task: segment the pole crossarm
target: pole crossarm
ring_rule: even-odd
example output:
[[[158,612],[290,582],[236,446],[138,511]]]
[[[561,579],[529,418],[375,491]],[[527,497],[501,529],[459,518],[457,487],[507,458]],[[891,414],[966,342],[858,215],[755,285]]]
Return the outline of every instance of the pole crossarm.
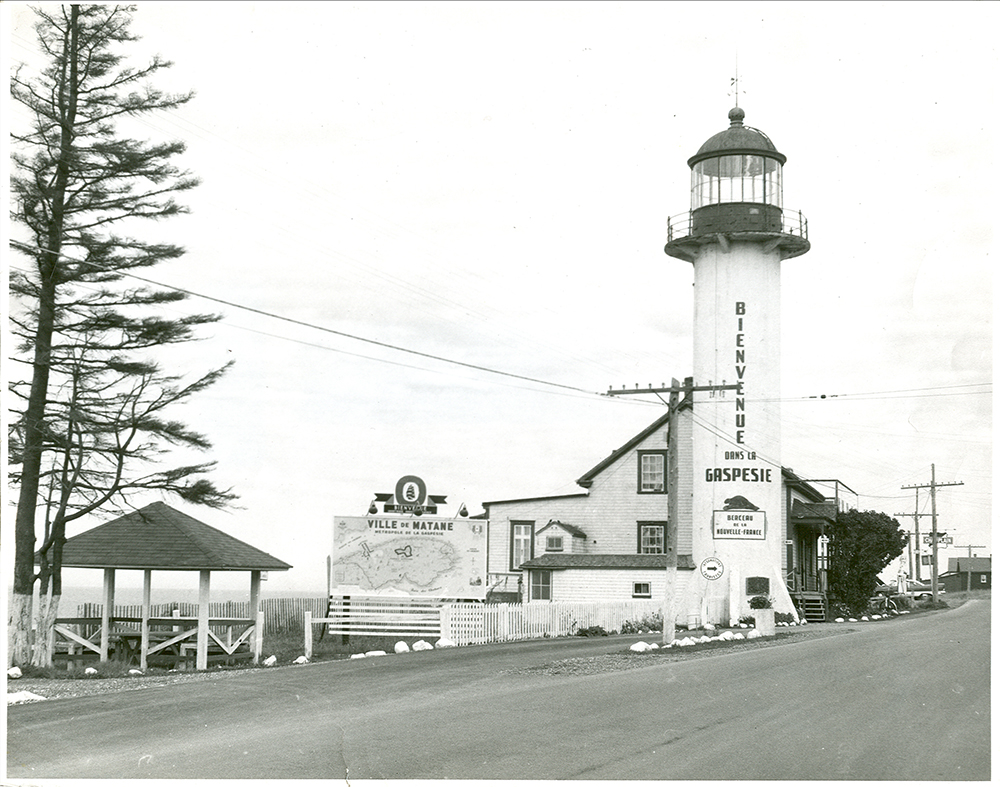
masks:
[[[931,463],[931,481],[927,484],[907,485],[901,486],[901,489],[915,489],[918,496],[920,489],[929,488],[931,493],[932,521],[932,532],[930,538],[932,549],[931,571],[932,591],[932,597],[935,607],[938,601],[938,554],[939,538],[944,534],[938,532],[937,521],[936,492],[938,488],[964,485],[964,482],[937,482],[935,464]],[[913,513],[916,528],[920,514]],[[916,547],[919,551],[919,539]]]
[[[688,386],[664,386],[657,388],[651,386],[646,388],[640,389],[637,384],[635,389],[627,389],[623,386],[622,390],[617,390],[609,388],[606,395],[611,396],[642,394],[648,394],[669,393],[674,394],[701,391],[738,390],[741,384],[696,386],[692,385]]]

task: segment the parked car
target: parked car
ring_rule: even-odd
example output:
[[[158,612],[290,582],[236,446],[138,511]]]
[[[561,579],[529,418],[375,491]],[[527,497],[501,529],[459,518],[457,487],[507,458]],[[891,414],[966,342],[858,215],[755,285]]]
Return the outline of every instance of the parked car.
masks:
[[[908,579],[906,582],[906,590],[904,594],[916,600],[921,600],[931,598],[933,594],[931,583]],[[875,590],[875,595],[898,595],[897,587],[896,583],[878,585]],[[938,594],[945,592],[944,584],[939,581],[938,588]]]

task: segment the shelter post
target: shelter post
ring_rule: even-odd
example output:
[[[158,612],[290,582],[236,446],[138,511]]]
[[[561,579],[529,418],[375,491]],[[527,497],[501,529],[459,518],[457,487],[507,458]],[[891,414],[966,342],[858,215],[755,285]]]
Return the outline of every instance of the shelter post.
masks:
[[[147,660],[149,645],[149,623],[151,603],[151,569],[145,569],[143,576],[143,596],[142,596],[141,625],[140,668],[143,672],[147,669]]]
[[[110,631],[114,614],[115,568],[104,568],[103,599],[101,630],[100,661],[104,662],[108,661],[110,645]]]
[[[264,623],[264,614],[262,609],[258,609],[255,614],[256,615],[255,624],[255,634],[253,648],[253,663],[258,665],[262,652],[262,647],[263,637],[262,635]]]
[[[258,611],[260,600],[261,570],[252,570],[250,581],[250,618],[255,620],[255,624],[250,645],[251,649],[255,654],[259,652],[257,645],[258,641],[262,643],[263,632],[258,621],[259,618]]]
[[[208,663],[209,617],[210,581],[211,570],[203,569],[200,573],[198,619],[196,655],[196,669],[201,670],[207,669]]]

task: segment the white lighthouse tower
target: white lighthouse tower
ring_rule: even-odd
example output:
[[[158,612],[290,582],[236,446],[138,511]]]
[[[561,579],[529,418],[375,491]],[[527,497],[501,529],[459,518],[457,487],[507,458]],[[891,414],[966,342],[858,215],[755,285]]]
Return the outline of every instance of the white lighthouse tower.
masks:
[[[670,220],[665,253],[694,265],[694,388],[691,408],[681,412],[691,420],[690,456],[685,445],[679,446],[681,472],[691,468],[691,549],[696,571],[676,605],[677,617],[726,624],[750,613],[750,598],[768,596],[777,611],[795,612],[784,582],[781,561],[784,544],[780,412],[780,265],[783,260],[803,254],[809,249],[806,224],[801,213],[783,208],[782,171],[786,159],[763,132],[744,125],[744,111],[737,106],[729,112],[730,127],[710,138],[688,162],[692,172],[690,211]]]

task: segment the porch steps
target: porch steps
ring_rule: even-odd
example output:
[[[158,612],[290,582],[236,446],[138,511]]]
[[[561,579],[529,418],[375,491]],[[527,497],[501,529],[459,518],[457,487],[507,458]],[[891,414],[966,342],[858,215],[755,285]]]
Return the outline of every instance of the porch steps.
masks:
[[[825,622],[827,618],[825,600],[821,597],[804,597],[802,607],[807,622]]]

